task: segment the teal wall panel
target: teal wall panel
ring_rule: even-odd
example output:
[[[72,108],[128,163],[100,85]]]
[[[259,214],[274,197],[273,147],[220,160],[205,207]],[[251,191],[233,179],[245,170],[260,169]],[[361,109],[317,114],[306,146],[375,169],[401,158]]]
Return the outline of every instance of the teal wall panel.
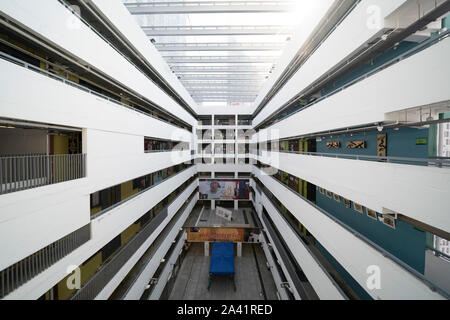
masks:
[[[317,191],[316,196],[316,204],[347,225],[410,266],[422,274],[424,273],[425,263],[426,233],[418,229],[407,223],[396,220],[396,229],[392,229],[381,222],[373,219],[367,216],[365,207],[363,215],[353,209],[353,204],[349,209],[344,205],[341,197],[341,203],[329,198]]]
[[[350,135],[351,134],[340,135],[325,139],[317,143],[317,152],[322,153],[346,154],[376,156],[377,154],[377,135],[387,133],[387,156],[396,157],[419,158],[428,158],[429,129],[401,128],[398,130],[389,129],[382,132],[372,131]],[[366,141],[366,149],[350,149],[346,148],[347,141],[358,141],[362,140]],[[334,141],[341,141],[341,148],[326,148],[326,142],[331,142]],[[416,138],[427,138],[427,145],[416,145]]]

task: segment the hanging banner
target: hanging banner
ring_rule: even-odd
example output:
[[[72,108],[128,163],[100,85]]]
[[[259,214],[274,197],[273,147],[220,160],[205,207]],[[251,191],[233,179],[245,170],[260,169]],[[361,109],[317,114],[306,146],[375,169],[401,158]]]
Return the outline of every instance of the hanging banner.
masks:
[[[207,200],[249,200],[249,180],[245,179],[200,179],[199,184],[199,194],[200,199]]]
[[[199,228],[193,227],[188,229],[188,234],[187,240],[191,242],[213,242],[217,241],[222,242],[244,242],[244,229],[236,228]]]

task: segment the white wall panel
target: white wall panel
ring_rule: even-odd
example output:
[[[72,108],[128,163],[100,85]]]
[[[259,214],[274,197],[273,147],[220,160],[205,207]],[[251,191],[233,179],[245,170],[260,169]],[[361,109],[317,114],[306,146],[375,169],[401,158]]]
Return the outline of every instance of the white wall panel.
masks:
[[[332,279],[314,258],[303,243],[277,211],[265,194],[262,194],[261,201],[263,205],[266,209],[278,231],[282,236],[290,251],[305,274],[308,280],[321,300],[341,300],[345,299],[345,296]]]
[[[189,197],[197,186],[195,182],[178,197],[177,202],[169,206],[168,212],[168,216],[145,242],[110,281],[96,297],[97,300],[107,300],[134,266],[145,253],[150,246],[167,225]],[[180,228],[184,223],[191,211],[188,205],[180,219],[174,226],[165,239],[158,251],[159,254],[156,254],[152,259],[154,263],[158,264],[161,259],[165,254],[172,244],[173,240],[179,232]],[[146,283],[140,283],[135,285],[137,285],[146,286]],[[195,203],[195,199],[190,202]],[[141,297],[137,297],[138,300]]]
[[[0,59],[0,73],[9,75],[0,79],[0,113],[1,117],[82,128],[88,128],[114,132],[119,132],[127,134],[169,139],[180,141],[191,141],[192,133],[172,125],[98,97],[83,91],[6,61]]]
[[[367,271],[370,266],[378,266],[381,276],[381,288],[366,291],[375,299],[445,299],[440,294],[432,290],[423,282],[392,260],[388,258],[368,244],[299,197],[273,178],[264,174],[260,169],[254,167],[254,172],[260,180],[286,207],[348,272],[362,287],[366,289],[366,282],[370,275]]]
[[[191,168],[180,174],[160,184],[99,217],[91,221],[91,240],[47,269],[27,282],[7,296],[3,299],[37,299],[67,275],[66,271],[69,266],[78,266],[87,260],[96,252],[102,248],[110,241],[133,223],[155,205],[171,193],[175,189],[195,173],[195,168]],[[88,197],[85,202],[89,205]],[[156,231],[153,236],[157,235]],[[88,211],[88,207],[84,211]]]
[[[157,251],[154,257],[147,265],[132,286],[125,296],[125,300],[137,300],[141,297],[145,290],[146,286],[160,265],[160,261],[165,255],[172,244],[173,239],[174,239],[183,225],[189,214],[193,209],[195,205],[198,200],[198,195],[195,195],[194,197],[186,208],[185,211],[180,218],[180,220],[174,227],[168,237],[167,236],[168,241],[165,241]]]
[[[155,47],[149,40],[149,38],[143,31],[136,22],[136,21],[123,4],[121,0],[94,0],[90,2],[97,7],[101,12],[128,41],[137,49],[150,65],[173,87],[195,112],[197,112],[197,105],[165,61]]]
[[[264,140],[272,130],[282,138],[362,125],[376,123],[386,120],[387,113],[449,100],[450,96],[450,90],[448,90],[448,74],[450,74],[450,64],[444,62],[450,53],[450,37],[392,66],[333,95],[328,98],[277,123],[266,129],[262,130],[257,134]]]
[[[334,0],[325,0],[321,1],[311,1],[302,3],[302,5],[307,7],[298,13],[298,23],[295,28],[288,45],[286,47],[283,51],[281,56],[274,69],[258,94],[258,96],[254,103],[254,110],[257,108],[267,94],[272,88],[284,71],[300,50],[305,44],[309,37],[314,37],[312,33],[319,24],[333,4]]]
[[[340,195],[378,212],[382,213],[384,208],[394,211],[443,230],[450,232],[450,216],[448,212],[450,205],[450,170],[443,168],[387,163],[382,162],[345,159],[263,151],[259,160],[264,163],[273,163],[275,167],[302,179]]]
[[[132,65],[112,47],[87,26],[82,23],[77,24],[73,23],[74,15],[57,1],[51,0],[32,1],[23,0],[1,1],[0,10],[11,19],[15,20],[60,48],[72,54],[92,67],[101,71],[117,81],[165,109],[169,112],[190,124],[194,125],[194,118],[148,78]]]
[[[70,233],[90,223],[89,204],[89,195],[87,191],[87,178],[70,181],[12,193],[0,196],[0,233],[2,241],[0,241],[0,271],[58,240]]]
[[[345,59],[372,38],[379,33],[381,29],[385,27],[384,19],[407,0],[393,0],[389,1],[381,0],[363,0],[358,5],[336,29],[314,53],[295,74],[273,98],[258,115],[254,120],[254,126],[258,125],[262,121],[321,76]],[[373,18],[378,19],[379,16],[379,25],[372,25]]]
[[[125,182],[141,176],[185,162],[190,161],[192,157],[189,150],[181,152],[176,151],[170,152],[162,152],[144,153],[144,137],[133,135],[87,129],[87,167],[91,193],[93,192]]]

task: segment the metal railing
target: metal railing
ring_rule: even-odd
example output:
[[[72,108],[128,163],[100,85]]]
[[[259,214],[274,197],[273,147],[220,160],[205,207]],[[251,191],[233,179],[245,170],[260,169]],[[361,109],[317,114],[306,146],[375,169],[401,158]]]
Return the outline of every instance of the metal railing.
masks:
[[[168,216],[168,209],[170,205],[174,203],[183,192],[181,192],[175,199],[161,210],[148,224],[115,255],[94,274],[74,295],[70,300],[93,300],[103,289],[108,283],[145,242],[162,223]]]
[[[350,154],[323,153],[313,152],[285,151],[287,150],[276,150],[272,151],[265,151],[268,152],[273,152],[288,153],[311,156],[336,158],[356,160],[371,161],[380,162],[412,165],[431,166],[442,168],[443,167],[450,168],[450,158],[440,157],[419,158],[403,157],[381,156],[362,155]]]
[[[378,67],[356,78],[342,86],[321,97],[314,101],[287,114],[276,119],[276,114],[281,114],[282,112],[277,112],[271,117],[267,117],[265,121],[263,120],[260,124],[256,126],[258,130],[280,122],[306,109],[311,107],[336,94],[352,86],[357,83],[370,77],[389,67],[422,51],[444,40],[450,36],[450,30],[446,30],[436,37],[424,41],[415,47],[410,49],[402,54],[384,63]],[[265,126],[263,125],[272,119],[275,118],[271,124]],[[294,102],[288,102],[285,106],[286,106]]]
[[[3,270],[0,273],[0,298],[2,298],[9,294],[25,283],[57,262],[88,241],[91,236],[91,225],[88,224],[33,254]]]
[[[326,267],[321,261],[319,257],[311,250],[310,246],[311,244],[304,240],[301,236],[298,227],[292,219],[288,218],[278,203],[275,202],[273,198],[275,196],[269,191],[267,191],[265,186],[259,187],[260,180],[254,182],[260,192],[260,194],[264,194],[268,200],[274,207],[279,216],[283,220],[299,241],[303,244],[305,249],[310,255],[324,273],[330,280],[342,295],[348,300],[351,295],[347,290],[342,284],[343,280],[337,281],[333,275],[337,273],[337,271]]]
[[[0,157],[0,195],[58,183],[83,178],[86,176],[86,154],[64,154],[62,155],[34,155],[4,156]]]
[[[172,219],[161,232],[157,238],[153,241],[153,247],[148,249],[134,267],[134,270],[129,274],[118,288],[118,290],[113,294],[112,299],[115,300],[123,300],[127,295],[136,283],[148,265],[156,255],[161,246],[166,240],[170,232],[182,216],[186,209],[192,202],[198,190],[194,190],[194,191],[191,195],[173,217]]]
[[[28,63],[22,60],[10,55],[0,51],[0,58],[32,71],[39,73],[52,79],[60,81],[65,84],[76,88],[98,97],[104,99],[117,105],[134,111],[152,118],[170,125],[178,129],[182,129],[190,132],[190,131],[182,127],[168,121],[164,119],[153,115],[150,110],[146,112],[142,110],[126,104],[118,100],[114,99],[96,91],[89,89],[89,88],[79,84],[64,77]],[[66,71],[67,75],[72,74],[67,72]]]
[[[294,194],[324,215],[362,241],[379,253],[384,257],[392,261],[402,268],[407,272],[413,276],[420,281],[432,291],[437,292],[441,295],[447,299],[450,299],[450,293],[440,287],[424,277],[424,275],[420,273],[404,262],[389,252],[360,233],[337,218],[327,211],[317,205],[313,202],[309,200],[302,195],[274,177],[270,177],[277,182],[286,189]],[[259,168],[255,165],[258,170],[262,170]]]
[[[143,189],[136,193],[112,205],[92,215],[91,216],[91,220],[93,220],[99,217],[109,211],[125,203],[126,202],[131,200],[157,186],[171,178],[175,177],[183,172],[185,172],[189,169],[191,169],[193,165],[188,166],[190,167],[185,168],[178,172],[172,174],[163,179],[156,182],[150,186],[144,189]]]
[[[58,0],[62,5],[74,15],[88,28],[112,48],[128,62],[142,74],[151,82],[167,94],[173,98],[175,98],[172,95],[167,93],[165,89],[161,87],[158,83],[152,80],[147,74],[147,73],[142,70],[127,56],[123,53],[114,45],[108,40],[95,28],[75,10],[73,6],[72,6],[64,0]],[[167,121],[146,113],[139,110],[126,105],[127,104],[119,103],[122,105],[130,108],[142,113],[144,113],[154,118],[167,123],[174,125],[174,124]],[[102,97],[106,98],[109,100],[106,96],[102,95]],[[173,91],[170,86],[167,87]],[[190,112],[183,107],[188,113]],[[184,101],[180,96],[180,100]],[[182,127],[175,125],[176,126],[182,128]],[[188,131],[190,130],[184,129]]]

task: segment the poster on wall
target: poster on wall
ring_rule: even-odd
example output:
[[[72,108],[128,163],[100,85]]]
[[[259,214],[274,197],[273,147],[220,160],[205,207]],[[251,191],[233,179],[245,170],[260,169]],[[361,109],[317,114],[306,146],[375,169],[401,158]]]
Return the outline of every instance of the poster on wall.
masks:
[[[194,227],[188,229],[187,240],[191,242],[206,242],[204,241],[212,242],[216,241],[233,242],[244,242],[244,229],[236,228],[198,228]]]
[[[200,199],[207,200],[249,200],[249,180],[233,179],[201,179],[199,183],[199,195]]]
[[[232,221],[232,214],[233,212],[224,208],[220,207],[216,207],[216,215],[230,222]]]

